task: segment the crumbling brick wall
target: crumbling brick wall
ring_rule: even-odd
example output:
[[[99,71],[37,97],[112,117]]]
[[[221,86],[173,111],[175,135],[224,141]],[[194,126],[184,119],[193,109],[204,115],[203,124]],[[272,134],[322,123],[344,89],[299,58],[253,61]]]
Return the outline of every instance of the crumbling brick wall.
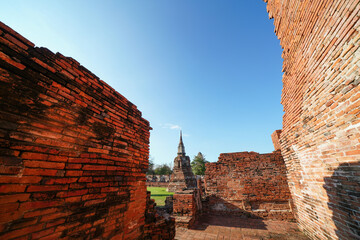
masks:
[[[287,168],[290,188],[296,208],[296,217],[302,230],[314,239],[355,239],[360,238],[360,207],[359,202],[360,182],[359,178],[360,146],[360,77],[360,4],[358,0],[316,0],[294,1],[286,0],[280,1],[268,0],[267,8],[270,18],[274,18],[275,32],[283,49],[283,86],[281,102],[284,106],[283,127],[280,139],[282,152]]]
[[[275,151],[280,150],[281,150],[280,140],[281,130],[277,130],[275,131],[271,134],[271,138],[274,146]]]
[[[239,215],[254,218],[263,218],[283,220],[288,220],[293,219],[293,215],[291,211],[291,197],[286,177],[286,168],[282,157],[279,151],[267,154],[261,154],[254,152],[221,153],[218,162],[211,163],[207,163],[205,177],[207,201],[204,202],[204,211],[214,214],[235,215]]]
[[[20,238],[25,239],[55,239],[65,237],[69,238],[108,239],[116,236],[117,239],[136,239],[142,237],[145,220],[146,197],[145,174],[148,164],[150,123],[141,117],[141,112],[129,101],[74,60],[52,52],[45,48],[39,48],[5,25],[0,22],[0,211],[0,239]]]
[[[173,216],[175,217],[176,225],[177,227],[181,227],[190,228],[194,223],[198,217],[202,210],[201,201],[200,197],[201,197],[199,188],[194,190],[185,190],[176,192],[173,196]]]
[[[159,214],[156,208],[155,200],[151,199],[151,192],[147,191],[147,202],[145,218],[144,234],[143,239],[146,240],[169,240],[174,239],[175,235],[175,219],[169,216],[169,214],[161,212]]]

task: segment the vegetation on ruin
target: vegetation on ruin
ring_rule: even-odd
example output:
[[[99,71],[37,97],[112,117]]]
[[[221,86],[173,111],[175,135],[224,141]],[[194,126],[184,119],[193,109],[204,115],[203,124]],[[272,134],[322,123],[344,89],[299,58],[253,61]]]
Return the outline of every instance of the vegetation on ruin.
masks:
[[[154,199],[158,207],[159,206],[164,206],[165,204],[166,197],[175,194],[172,192],[167,192],[165,187],[147,187],[147,190],[151,192],[151,199]]]

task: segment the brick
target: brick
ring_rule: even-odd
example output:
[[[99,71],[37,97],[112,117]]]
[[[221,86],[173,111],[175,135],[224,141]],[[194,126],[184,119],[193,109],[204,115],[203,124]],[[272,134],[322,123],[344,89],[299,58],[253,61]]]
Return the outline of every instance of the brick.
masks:
[[[45,230],[34,233],[30,236],[32,236],[32,239],[38,239],[42,237],[47,236],[53,233],[55,229],[53,228],[49,228],[51,229],[45,229]]]
[[[34,57],[35,58],[31,58],[33,61],[45,68],[50,71],[54,73],[56,72],[56,70],[50,66],[38,59]]]
[[[44,237],[38,238],[41,240],[49,240],[58,239],[62,234],[62,232],[56,232],[50,235],[48,235]]]
[[[32,217],[44,215],[56,212],[57,210],[57,208],[49,208],[45,209],[37,210],[29,212],[28,212],[24,214],[24,218],[30,218]]]
[[[0,196],[0,204],[15,202],[23,202],[29,199],[30,195],[31,194],[14,194],[10,195]]]
[[[65,219],[60,219],[58,220],[50,221],[46,224],[46,228],[47,228],[60,225],[64,223],[65,221]]]
[[[72,171],[68,170],[67,172],[66,170],[66,176],[82,176],[83,172],[84,171]]]
[[[0,188],[0,193],[9,193],[24,192],[26,187],[25,185],[13,184],[7,184],[5,185],[1,185]]]
[[[82,165],[80,164],[67,164],[66,169],[81,169],[82,167]]]
[[[83,177],[79,178],[79,181],[77,182],[92,182],[92,177]]]
[[[65,163],[59,163],[44,161],[29,161],[25,160],[24,162],[24,166],[27,167],[38,168],[42,168],[59,169],[64,169],[65,165]]]
[[[40,225],[34,225],[36,226],[31,226],[23,228],[6,233],[1,236],[4,239],[18,238],[18,237],[26,235],[30,233],[36,232],[40,230],[41,230],[42,226]]]
[[[67,197],[65,200],[65,202],[70,203],[76,202],[80,202],[82,197],[81,196],[77,196],[75,197]]]
[[[33,176],[25,176],[19,177],[15,176],[11,176],[1,177],[0,175],[0,183],[36,183],[40,182],[42,178],[41,177]]]
[[[31,218],[29,219],[24,219],[21,221],[16,223],[12,223],[11,225],[11,229],[16,229],[23,228],[27,226],[35,225],[38,220],[37,218]]]
[[[53,186],[42,185],[36,186],[32,185],[34,186],[29,186],[26,191],[29,192],[39,192],[56,191],[60,191],[67,190],[68,188],[68,186],[58,185],[51,185]]]
[[[15,67],[21,70],[24,70],[25,68],[26,67],[22,64],[13,60],[12,58],[2,52],[0,52],[0,60],[2,60]]]
[[[25,152],[21,154],[21,156],[23,159],[40,160],[46,160],[50,157],[46,154],[40,153],[29,152]]]
[[[0,168],[0,174],[9,175],[16,175],[20,173],[23,168],[22,167],[12,166],[7,166],[1,165]]]
[[[101,149],[93,148],[89,148],[88,151],[90,152],[99,153],[108,154],[109,152],[109,150]]]
[[[47,179],[43,181],[45,185],[46,184],[50,184],[48,185],[57,184],[67,184],[77,182],[78,178],[50,178],[52,179]]]
[[[67,162],[68,158],[67,156],[61,156],[53,155],[49,155],[47,159],[47,160],[51,161],[60,162]]]
[[[85,170],[99,170],[97,171],[106,170],[107,168],[107,166],[103,165],[84,165],[82,169]]]
[[[347,150],[346,155],[360,155],[360,150],[354,150],[350,151],[348,151]]]
[[[18,209],[19,203],[15,202],[12,202],[8,203],[0,204],[0,213],[10,212],[14,211]]]
[[[70,197],[82,195],[86,194],[88,191],[88,189],[82,189],[84,190],[79,190],[64,192],[59,192],[57,195],[57,197],[63,198],[66,197]]]
[[[57,176],[55,175],[59,172],[56,170],[49,169],[33,168],[26,168],[23,173],[24,176]]]
[[[69,213],[67,212],[56,212],[58,213],[48,214],[50,215],[45,215],[41,217],[41,222],[46,222],[53,221],[55,219],[63,218],[69,215]]]

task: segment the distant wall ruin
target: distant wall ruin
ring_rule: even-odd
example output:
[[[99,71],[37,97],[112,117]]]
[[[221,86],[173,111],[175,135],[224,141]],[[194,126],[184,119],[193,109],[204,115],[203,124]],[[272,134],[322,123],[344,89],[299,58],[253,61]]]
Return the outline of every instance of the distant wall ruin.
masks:
[[[291,197],[286,178],[286,168],[282,157],[279,150],[273,153],[263,154],[253,152],[221,153],[218,162],[210,163],[206,164],[205,182],[206,187],[205,192],[208,200],[204,202],[204,211],[213,214],[232,215],[236,215],[253,218],[261,218],[283,220],[289,220],[294,219],[291,209]]]
[[[45,48],[39,48],[5,25],[0,22],[0,211],[0,239],[22,238],[34,239],[81,238],[85,236],[90,239],[100,238],[135,239],[142,238],[144,234],[146,202],[145,172],[148,166],[150,123],[141,117],[141,112],[129,101],[73,59],[52,52]],[[150,222],[146,225],[148,230],[154,229]]]
[[[287,168],[290,188],[296,208],[296,217],[302,230],[313,239],[358,239],[360,235],[360,207],[359,202],[360,182],[359,178],[360,172],[360,76],[360,2],[356,0],[316,0],[295,1],[285,0],[281,1],[267,0],[267,8],[270,18],[274,18],[275,32],[283,49],[283,86],[281,102],[284,106],[283,127],[280,139],[281,149]]]

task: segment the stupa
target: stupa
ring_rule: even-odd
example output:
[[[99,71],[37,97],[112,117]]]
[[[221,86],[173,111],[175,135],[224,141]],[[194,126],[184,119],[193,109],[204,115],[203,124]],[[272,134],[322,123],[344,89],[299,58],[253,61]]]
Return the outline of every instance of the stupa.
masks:
[[[178,147],[178,151],[177,155],[174,160],[174,163],[173,172],[171,176],[170,182],[168,186],[168,191],[173,192],[184,191],[182,190],[189,189],[195,189],[196,187],[196,179],[192,171],[190,163],[190,159],[187,155],[186,157],[185,149],[182,138],[182,133],[180,130],[180,141]]]

